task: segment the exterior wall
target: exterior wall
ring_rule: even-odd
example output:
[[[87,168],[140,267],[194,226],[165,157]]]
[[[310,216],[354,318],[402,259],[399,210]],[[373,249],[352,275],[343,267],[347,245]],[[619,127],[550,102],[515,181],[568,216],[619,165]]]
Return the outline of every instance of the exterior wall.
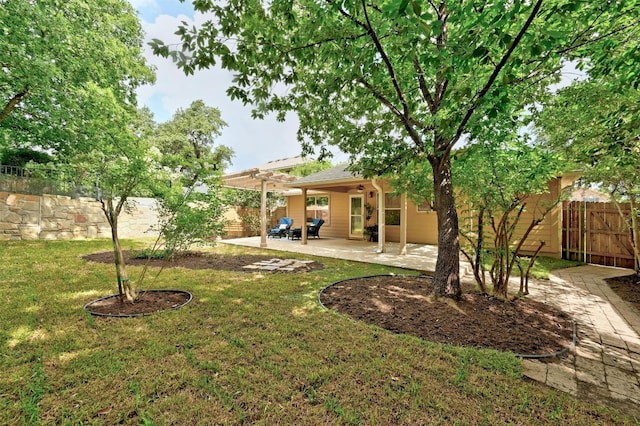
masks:
[[[524,253],[531,253],[536,250],[542,240],[546,243],[540,254],[547,256],[560,258],[562,254],[562,206],[558,205],[550,212],[542,223],[533,229],[523,248]],[[437,222],[437,216],[434,211],[420,212],[412,201],[407,199],[407,243],[413,243],[437,245],[438,241]],[[320,236],[338,238],[349,238],[349,194],[360,193],[352,190],[348,193],[336,192],[329,192],[330,201],[330,223],[322,225]],[[522,236],[531,221],[538,217],[543,210],[560,196],[562,188],[572,183],[575,179],[558,178],[549,182],[549,192],[542,195],[529,197],[526,210],[522,214],[515,236]],[[304,207],[302,195],[288,196],[288,208],[287,215],[295,220],[293,227],[300,227],[303,222],[302,212]],[[377,192],[373,186],[365,184],[362,192],[365,203],[369,203],[373,208],[372,218],[365,225],[372,225],[378,222]],[[386,242],[400,242],[400,226],[386,226]],[[459,201],[458,210],[460,218],[460,224],[462,227],[469,218],[465,218],[464,205]],[[381,183],[383,191],[390,191],[389,187]]]
[[[542,241],[546,242],[539,255],[558,258],[562,257],[562,204],[558,203],[547,215],[544,220],[531,231],[521,250],[525,254],[533,254],[537,249]],[[521,216],[514,236],[516,244],[533,221],[540,217],[543,212],[561,196],[563,181],[559,179],[554,179],[548,183],[548,192],[540,195],[532,195],[525,200],[526,207]],[[469,217],[463,207],[459,207],[460,226],[468,226],[471,220],[475,225],[475,217]],[[489,223],[485,227],[486,242],[490,247],[493,243],[493,237]]]
[[[523,246],[523,250],[533,252],[539,247],[540,243],[544,240],[545,244],[540,253],[543,255],[552,257],[561,258],[562,254],[562,204],[560,201],[547,215],[543,221],[531,231],[526,243]],[[532,196],[527,199],[527,209],[523,214],[517,234],[521,235],[533,220],[540,217],[541,213],[560,198],[562,194],[562,183],[561,179],[555,179],[548,183],[549,188],[549,192],[536,196]]]
[[[230,207],[224,214],[223,218],[225,222],[224,231],[225,233],[224,238],[238,238],[259,235],[259,230],[257,233],[253,233],[249,227],[243,222],[242,217],[246,215],[256,215],[259,221],[260,209],[245,209],[238,207]],[[286,207],[278,207],[272,212],[267,212],[267,224],[266,228],[270,229],[274,227],[279,223],[279,219],[286,216]]]
[[[313,194],[316,195],[329,195],[329,220],[322,225],[319,232],[321,237],[344,238],[348,238],[349,214],[349,198],[348,194],[335,192],[324,194]],[[304,206],[304,201],[302,195],[288,197],[287,204],[287,216],[293,219],[293,228],[298,228],[302,227],[306,220],[303,216]]]
[[[378,211],[376,191],[374,187],[366,185],[362,192],[352,191],[347,193],[335,192],[328,193],[330,199],[329,206],[330,222],[323,225],[320,231],[321,236],[336,238],[349,238],[349,196],[353,194],[363,194],[364,203],[370,204],[373,209],[372,217],[366,222],[365,226],[373,225],[378,223]],[[407,204],[407,242],[423,244],[437,244],[437,218],[435,212],[418,212],[415,205],[408,199]],[[294,219],[294,228],[300,227],[303,222],[303,199],[301,195],[288,197],[288,216]],[[386,242],[400,242],[400,226],[386,226]],[[369,194],[374,193],[372,198]]]
[[[111,238],[111,230],[99,204],[90,198],[73,199],[66,196],[42,195],[42,196],[0,192],[0,240],[62,240],[96,238]],[[132,208],[129,212],[123,212],[119,219],[119,237],[124,238],[145,238],[158,236],[156,232],[150,231],[150,227],[157,224],[156,202],[152,199],[146,198],[132,198],[133,203]]]
[[[409,200],[407,202],[407,242],[414,243],[434,245],[438,245],[438,236],[437,215],[435,211],[423,212],[418,212],[417,206]],[[393,241],[399,241],[399,228],[398,231],[398,239]],[[388,238],[387,236],[387,241],[392,241]]]

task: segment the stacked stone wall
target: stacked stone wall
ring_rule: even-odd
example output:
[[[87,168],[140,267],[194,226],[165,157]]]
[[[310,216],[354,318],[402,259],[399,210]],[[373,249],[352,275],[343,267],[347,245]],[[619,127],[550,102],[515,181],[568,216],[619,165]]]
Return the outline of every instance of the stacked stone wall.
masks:
[[[65,196],[43,195],[34,195],[0,192],[0,240],[63,240],[78,239],[111,238],[111,230],[99,203],[90,198],[73,198]],[[158,234],[149,228],[157,224],[156,200],[146,198],[132,198],[131,209],[120,214],[118,230],[120,238],[139,238],[154,237]]]

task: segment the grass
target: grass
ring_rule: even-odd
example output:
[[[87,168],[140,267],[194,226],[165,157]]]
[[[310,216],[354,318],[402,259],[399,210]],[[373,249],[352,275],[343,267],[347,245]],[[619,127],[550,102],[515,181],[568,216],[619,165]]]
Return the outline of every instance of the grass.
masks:
[[[596,407],[521,378],[519,361],[509,354],[435,344],[360,323],[319,307],[316,293],[327,284],[349,277],[402,271],[391,268],[332,259],[315,258],[325,264],[325,270],[297,274],[241,273],[206,270],[168,269],[143,288],[180,288],[194,293],[194,300],[184,308],[140,318],[115,319],[93,318],[82,311],[83,304],[116,291],[114,265],[89,264],[80,258],[85,253],[110,250],[109,241],[59,242],[3,242],[0,269],[0,296],[4,305],[0,313],[0,424],[294,424],[305,425],[328,424],[625,424],[633,420],[614,410]],[[265,253],[259,250],[220,245],[214,251],[226,253]],[[134,242],[127,242],[127,248],[141,248]],[[132,277],[140,269],[130,267]]]
[[[584,263],[576,261],[540,256],[536,260],[530,272],[530,278],[548,280],[550,272],[555,269],[559,269],[583,265]],[[493,259],[491,256],[487,256],[485,261],[484,266],[487,271],[491,270]],[[516,265],[514,268],[511,277],[518,277],[520,272]],[[522,264],[524,269],[527,266],[529,259],[524,258]]]
[[[546,257],[538,257],[535,262],[533,267],[531,271],[531,277],[539,279],[549,279],[549,274],[552,270],[578,266],[584,264],[584,263],[576,261]]]

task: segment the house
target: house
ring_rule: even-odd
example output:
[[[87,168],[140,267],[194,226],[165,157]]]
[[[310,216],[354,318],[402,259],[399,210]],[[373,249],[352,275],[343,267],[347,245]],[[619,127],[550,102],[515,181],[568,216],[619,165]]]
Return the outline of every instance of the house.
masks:
[[[282,194],[287,197],[287,216],[293,218],[295,224],[301,224],[320,217],[325,220],[320,233],[322,237],[353,239],[364,239],[367,226],[378,225],[378,252],[385,252],[385,242],[400,242],[400,253],[406,252],[406,243],[413,243],[437,245],[438,241],[437,216],[428,203],[416,204],[405,195],[395,196],[389,183],[381,179],[366,179],[348,170],[348,165],[344,164],[283,184],[293,189]],[[556,207],[548,214],[542,223],[534,228],[523,248],[526,251],[534,252],[542,240],[546,242],[540,254],[559,258],[562,254],[562,208]],[[563,188],[573,183],[575,176],[555,178],[549,182],[549,193],[539,196],[531,196],[527,203],[527,209],[524,213],[520,222],[521,233],[531,222],[535,215],[540,213],[544,207],[560,197]],[[460,217],[460,225],[464,226],[466,218]],[[307,243],[303,233],[302,244]]]
[[[611,197],[610,195],[594,189],[592,188],[577,188],[572,192],[570,200],[572,201],[595,202],[602,202],[606,203],[611,201]]]

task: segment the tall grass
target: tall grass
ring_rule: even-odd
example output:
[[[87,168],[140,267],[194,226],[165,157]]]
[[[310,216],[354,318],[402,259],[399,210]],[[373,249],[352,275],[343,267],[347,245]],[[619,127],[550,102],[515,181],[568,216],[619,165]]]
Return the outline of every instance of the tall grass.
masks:
[[[617,412],[581,403],[568,396],[521,379],[519,361],[511,355],[493,351],[451,347],[396,334],[358,322],[319,307],[316,293],[327,284],[349,277],[398,271],[391,268],[332,259],[314,258],[326,265],[322,271],[288,274],[244,273],[210,270],[166,269],[148,288],[179,288],[193,292],[194,300],[185,307],[140,318],[111,319],[90,317],[81,308],[87,301],[116,292],[114,265],[87,263],[80,257],[86,253],[111,250],[109,241],[59,242],[4,242],[0,272],[0,424],[305,424],[619,424],[632,421]],[[220,253],[265,253],[258,250],[221,245],[214,250]],[[142,247],[134,242],[127,242],[130,249]],[[279,253],[284,257],[301,257],[287,253]]]

